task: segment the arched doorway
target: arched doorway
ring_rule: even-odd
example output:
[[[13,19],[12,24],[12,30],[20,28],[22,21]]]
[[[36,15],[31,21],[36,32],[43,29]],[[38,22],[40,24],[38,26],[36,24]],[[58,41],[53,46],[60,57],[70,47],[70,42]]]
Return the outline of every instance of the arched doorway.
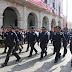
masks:
[[[3,27],[5,28],[9,26],[10,24],[13,28],[18,25],[18,20],[17,22],[18,18],[17,20],[17,15],[15,11],[13,11],[15,10],[10,7],[8,7],[4,10],[3,17]]]
[[[52,29],[56,26],[56,22],[55,19],[52,19],[51,25],[51,29]]]
[[[30,13],[28,16],[28,20],[27,18],[28,22],[28,27],[27,25],[28,28],[31,27],[37,28],[37,15],[36,17],[35,13]]]
[[[45,26],[47,30],[49,26],[48,27],[49,23],[49,21],[47,17],[45,16],[42,21],[42,25],[44,28]]]

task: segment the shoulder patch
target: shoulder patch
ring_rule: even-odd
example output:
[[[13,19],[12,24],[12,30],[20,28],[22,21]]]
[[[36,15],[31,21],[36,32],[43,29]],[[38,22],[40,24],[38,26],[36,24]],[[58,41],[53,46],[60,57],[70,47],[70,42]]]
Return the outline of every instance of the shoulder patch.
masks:
[[[61,33],[60,31],[60,35],[63,35],[62,31]]]
[[[9,34],[7,33],[6,33],[7,35]]]
[[[13,33],[10,34],[13,35]]]

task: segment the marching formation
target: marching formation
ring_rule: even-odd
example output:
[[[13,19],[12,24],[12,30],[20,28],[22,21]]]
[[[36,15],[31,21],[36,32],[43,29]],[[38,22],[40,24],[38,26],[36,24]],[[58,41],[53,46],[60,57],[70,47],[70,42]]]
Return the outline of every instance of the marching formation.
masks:
[[[67,52],[67,46],[70,42],[70,51],[72,55],[72,28],[70,33],[68,30],[69,29],[65,27],[62,31],[61,28],[59,26],[53,27],[55,28],[51,31],[50,32],[46,30],[48,29],[44,28],[46,27],[42,27],[41,30],[36,30],[32,27],[29,28],[28,31],[25,32],[24,30],[21,30],[17,27],[16,26],[14,30],[12,27],[13,26],[10,26],[6,29],[0,30],[0,47],[4,44],[5,46],[3,54],[6,53],[7,53],[5,61],[1,66],[2,67],[3,67],[7,66],[9,59],[11,55],[11,54],[15,56],[17,59],[16,61],[19,61],[21,58],[16,51],[20,50],[19,51],[20,54],[23,48],[22,44],[23,45],[25,43],[27,43],[27,47],[26,52],[30,49],[28,48],[31,47],[30,52],[28,57],[31,57],[33,55],[33,51],[34,49],[36,55],[38,52],[35,47],[36,42],[39,47],[40,45],[41,50],[40,59],[41,61],[46,55],[47,57],[47,50],[49,39],[53,45],[54,49],[53,52],[53,56],[55,53],[55,59],[54,63],[57,63],[59,59],[61,56],[60,50],[61,48],[62,42],[63,44],[64,49],[63,56],[64,58]],[[71,67],[72,65],[72,58],[71,60]],[[8,47],[8,52],[6,51],[7,49]]]

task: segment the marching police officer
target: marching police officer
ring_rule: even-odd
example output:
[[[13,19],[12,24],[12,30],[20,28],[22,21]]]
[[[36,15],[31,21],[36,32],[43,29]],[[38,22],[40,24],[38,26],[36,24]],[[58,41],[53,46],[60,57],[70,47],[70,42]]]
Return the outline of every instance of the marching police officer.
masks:
[[[70,50],[72,56],[72,29],[71,28],[70,37]],[[72,65],[72,57],[71,58],[71,67]]]
[[[20,32],[18,27],[15,27],[15,32],[17,35],[20,42],[21,47],[23,48],[22,43],[22,36],[21,32]],[[20,47],[19,49],[19,53],[21,53],[22,49]],[[16,46],[15,45],[15,47],[16,47]]]
[[[53,41],[54,51],[53,49],[53,54],[55,54],[56,50],[55,42],[56,41],[52,40]],[[57,34],[56,33],[56,27],[54,27],[54,31],[52,36],[53,38],[53,35]]]
[[[26,34],[27,44],[27,48],[26,52],[28,52],[30,44],[30,42],[28,38],[28,37],[30,33],[30,29]]]
[[[46,57],[47,55],[47,50],[46,52],[47,48],[48,40],[48,35],[46,31],[46,28],[44,27],[42,27],[42,31],[39,36],[40,42],[41,51],[41,55],[40,60],[44,59],[43,58],[44,52]]]
[[[15,61],[19,61],[21,59],[19,55],[16,53],[15,49],[13,49],[13,48],[15,44],[15,40],[16,42],[17,48],[19,48],[19,40],[16,34],[12,31],[12,27],[10,25],[8,28],[8,33],[7,31],[4,35],[4,38],[6,41],[5,45],[10,48],[8,49],[10,50],[8,50],[6,58],[4,64],[2,64],[2,68],[3,67],[7,66],[7,64],[9,60],[11,53],[13,53],[13,55],[18,59]]]
[[[37,51],[34,46],[37,41],[37,36],[34,31],[34,28],[32,26],[30,29],[30,33],[27,37],[27,39],[29,39],[30,44],[31,48],[30,53],[28,57],[31,57],[33,52],[33,49],[37,55]]]
[[[65,43],[66,45],[67,43],[62,33],[60,32],[61,28],[58,26],[56,26],[57,30],[58,31],[54,34],[53,35],[52,40],[54,41],[56,49],[56,54],[55,59],[55,63],[57,63],[57,62],[60,57],[61,53],[60,54],[61,45],[61,41],[62,37]]]
[[[69,43],[70,33],[69,35],[68,28],[66,26],[64,29],[64,33],[63,33],[65,38],[68,43]],[[63,42],[64,52],[63,56],[64,58],[67,52],[67,45],[66,47],[64,40]]]
[[[52,41],[53,29],[51,29],[50,34],[50,40],[52,44]]]

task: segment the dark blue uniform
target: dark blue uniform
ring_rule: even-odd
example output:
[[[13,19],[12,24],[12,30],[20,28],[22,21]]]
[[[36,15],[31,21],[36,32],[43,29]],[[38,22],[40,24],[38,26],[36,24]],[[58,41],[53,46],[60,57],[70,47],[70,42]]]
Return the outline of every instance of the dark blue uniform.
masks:
[[[67,42],[64,37],[62,33],[61,32],[57,32],[53,35],[52,40],[53,40],[55,44],[56,52],[55,63],[57,62],[60,57],[61,53],[60,54],[61,42],[62,37],[65,44],[67,43]]]
[[[70,32],[70,51],[72,55],[72,32]],[[72,57],[71,59],[71,67],[72,65]]]
[[[31,32],[27,32],[26,34],[26,38],[27,42],[28,43],[26,52],[29,50],[30,42],[28,38],[28,37],[30,33]]]
[[[70,35],[68,32],[65,32],[63,33],[65,38],[68,43],[69,43],[69,39]],[[67,52],[67,47],[66,49],[67,45],[66,47],[64,40],[63,42],[64,51],[63,58],[65,56]]]
[[[15,31],[18,37],[19,41],[22,41],[22,37],[21,32],[17,31]]]
[[[15,31],[18,37],[19,41],[22,41],[22,33],[18,31]],[[20,45],[22,48],[23,50],[23,47],[21,43]],[[21,49],[19,49],[20,51],[21,53]]]
[[[16,45],[19,46],[19,40],[17,36],[14,32],[10,31],[11,32],[6,32],[4,35],[5,38],[6,36],[6,40],[5,44],[8,48],[9,46],[9,50],[8,50],[6,58],[4,64],[2,65],[3,67],[6,66],[9,60],[9,58],[11,54],[12,51],[12,53],[17,59],[18,61],[20,58],[16,52],[14,48],[13,50],[14,44],[15,46],[15,42],[16,40]]]
[[[50,31],[50,38],[52,44],[52,39],[53,31]]]
[[[72,32],[70,32],[70,49],[72,55]]]
[[[47,53],[47,50],[46,52],[47,48],[48,40],[48,35],[46,31],[41,33],[40,33],[39,37],[40,41],[41,53],[41,58],[40,59],[44,58],[43,57],[44,52],[46,57]]]
[[[55,40],[51,40],[53,41],[54,51],[53,49],[53,53],[54,55],[56,51]],[[55,32],[53,32],[52,37],[57,33]]]
[[[33,49],[36,53],[37,55],[37,51],[34,46],[35,44],[35,40],[37,40],[37,35],[33,32],[31,33],[27,36],[28,41],[29,40],[31,48],[30,53],[31,54],[27,57],[31,57],[33,52]]]

